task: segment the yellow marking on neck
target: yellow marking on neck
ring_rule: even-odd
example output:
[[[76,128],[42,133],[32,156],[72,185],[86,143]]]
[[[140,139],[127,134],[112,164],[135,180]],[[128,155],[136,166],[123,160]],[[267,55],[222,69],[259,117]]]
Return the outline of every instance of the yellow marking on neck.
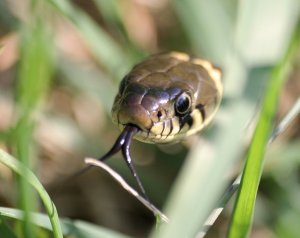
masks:
[[[195,133],[199,131],[204,128],[204,123],[202,115],[200,111],[201,110],[195,109],[194,109],[190,115],[192,117],[193,121],[193,123],[190,129],[187,131],[187,135],[190,135]]]
[[[175,52],[171,52],[169,55],[172,57],[176,58],[180,60],[187,61],[190,59],[189,55],[188,55],[184,53],[177,52],[173,51]]]
[[[223,91],[223,87],[222,85],[221,78],[222,74],[220,70],[216,68],[208,61],[201,59],[192,59],[191,62],[195,64],[199,65],[206,69],[211,78],[215,83],[217,88],[220,95],[222,95]]]

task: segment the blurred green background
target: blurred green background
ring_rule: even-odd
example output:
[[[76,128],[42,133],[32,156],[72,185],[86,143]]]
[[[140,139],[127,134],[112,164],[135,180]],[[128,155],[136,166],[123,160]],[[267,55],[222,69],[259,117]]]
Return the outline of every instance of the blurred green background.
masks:
[[[295,0],[224,0],[200,1],[194,0],[85,0],[67,1],[61,0],[33,1],[0,0],[0,147],[18,158],[37,174],[51,196],[61,217],[84,220],[135,237],[147,237],[156,221],[153,215],[104,172],[97,168],[67,183],[62,183],[66,177],[84,166],[83,159],[87,157],[100,157],[109,149],[120,133],[110,119],[110,109],[120,81],[133,65],[150,54],[175,50],[189,53],[210,60],[223,69],[225,90],[224,99],[215,122],[204,132],[177,145],[157,146],[134,142],[131,149],[134,162],[148,194],[154,204],[161,208],[165,205],[170,190],[184,162],[189,159],[189,151],[200,145],[209,153],[226,153],[215,146],[216,138],[221,137],[225,140],[235,141],[235,131],[225,135],[220,132],[226,123],[232,122],[233,131],[237,120],[236,132],[242,133],[240,143],[226,149],[236,151],[237,158],[232,159],[224,184],[229,183],[242,169],[244,151],[253,131],[253,123],[265,89],[271,86],[268,82],[269,73],[285,52],[291,35],[299,25],[299,1]],[[268,149],[264,172],[257,199],[254,223],[251,237],[299,237],[300,209],[300,125],[299,115],[290,126]],[[0,166],[0,207],[16,207],[26,210],[42,211],[39,200],[23,181],[15,176],[7,168]],[[277,121],[283,117],[300,94],[300,52],[280,98]],[[225,237],[232,208],[231,203],[206,237]],[[110,159],[108,163],[134,186],[134,181],[120,155]],[[48,237],[47,232],[26,230],[9,220],[9,226],[21,236],[28,237],[34,232],[39,237]],[[238,115],[232,114],[238,102],[242,110],[238,110]]]

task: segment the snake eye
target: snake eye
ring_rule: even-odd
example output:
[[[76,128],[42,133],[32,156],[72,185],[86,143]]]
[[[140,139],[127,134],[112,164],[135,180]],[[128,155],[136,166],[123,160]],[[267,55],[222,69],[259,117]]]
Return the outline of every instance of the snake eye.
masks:
[[[191,106],[191,100],[190,96],[186,93],[184,93],[180,95],[177,99],[175,103],[175,107],[176,113],[178,113],[180,115],[186,114],[189,110]]]

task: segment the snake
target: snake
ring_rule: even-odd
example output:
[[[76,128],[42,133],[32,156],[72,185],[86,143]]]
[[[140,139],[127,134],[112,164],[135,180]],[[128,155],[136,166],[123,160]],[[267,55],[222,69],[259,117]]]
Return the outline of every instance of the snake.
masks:
[[[223,92],[223,88],[221,79],[222,71],[207,60],[191,56],[185,53],[177,52],[169,52],[151,56],[145,60],[135,65],[125,76],[120,83],[119,90],[115,98],[112,108],[112,120],[119,128],[122,132],[110,150],[98,160],[104,161],[119,151],[122,151],[123,156],[132,174],[135,178],[143,196],[148,200],[145,190],[132,162],[130,154],[130,146],[133,138],[146,143],[161,144],[177,142],[184,138],[200,131],[210,123],[214,117],[219,107]]]

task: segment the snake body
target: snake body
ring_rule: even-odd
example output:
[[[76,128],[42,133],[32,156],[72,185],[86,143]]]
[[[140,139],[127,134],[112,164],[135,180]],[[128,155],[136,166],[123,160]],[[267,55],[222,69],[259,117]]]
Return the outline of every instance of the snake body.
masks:
[[[119,91],[115,99],[112,109],[112,120],[122,131],[126,126],[131,125],[138,128],[137,132],[134,136],[135,139],[149,143],[166,143],[179,140],[184,137],[198,132],[210,122],[214,116],[219,106],[222,95],[221,71],[206,60],[192,57],[184,53],[174,52],[155,55],[136,65],[133,68],[121,81]]]

